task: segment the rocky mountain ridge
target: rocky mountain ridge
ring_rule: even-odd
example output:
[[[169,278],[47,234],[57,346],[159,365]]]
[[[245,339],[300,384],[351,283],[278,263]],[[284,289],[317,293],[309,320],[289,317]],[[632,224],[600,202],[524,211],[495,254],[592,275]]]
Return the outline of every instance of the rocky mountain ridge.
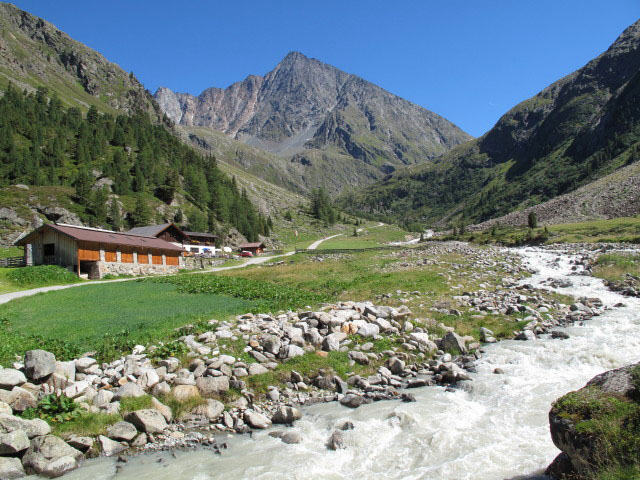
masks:
[[[638,160],[638,143],[640,139],[640,75],[640,21],[625,30],[608,50],[577,71],[561,79],[507,112],[488,133],[477,139],[455,148],[431,164],[417,165],[391,175],[364,192],[346,199],[345,203],[353,208],[396,218],[406,218],[439,224],[462,220],[469,222],[483,221],[538,204],[587,184]]]
[[[203,127],[224,133],[236,139],[287,159],[286,169],[293,181],[288,183],[300,186],[302,190],[327,183],[333,191],[370,182],[403,166],[431,160],[471,137],[442,117],[396,96],[365,80],[297,52],[291,52],[270,72],[263,77],[253,75],[224,89],[209,88],[197,96],[173,92],[166,88],[159,88],[155,96],[164,113],[176,123],[186,128]],[[307,181],[320,168],[330,177],[326,183],[320,179]]]

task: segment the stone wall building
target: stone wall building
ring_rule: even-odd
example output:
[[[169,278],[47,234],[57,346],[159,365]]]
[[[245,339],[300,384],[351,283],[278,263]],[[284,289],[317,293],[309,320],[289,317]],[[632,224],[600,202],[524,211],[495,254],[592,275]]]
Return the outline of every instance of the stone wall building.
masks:
[[[15,242],[15,244],[25,247],[25,265],[59,265],[75,272],[79,275],[85,274],[90,278],[101,278],[107,274],[119,275],[124,274],[140,275],[176,273],[183,265],[183,248],[172,243],[156,237],[116,232],[99,229],[54,223],[43,225]]]

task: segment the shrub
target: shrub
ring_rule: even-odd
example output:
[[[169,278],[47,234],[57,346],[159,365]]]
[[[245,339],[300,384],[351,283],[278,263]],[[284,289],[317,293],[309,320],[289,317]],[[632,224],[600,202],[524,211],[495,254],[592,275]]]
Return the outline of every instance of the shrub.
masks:
[[[8,280],[17,285],[33,287],[57,284],[66,284],[79,282],[80,280],[76,275],[68,270],[58,266],[50,265],[44,265],[40,266],[32,266],[13,269],[7,273]]]
[[[53,393],[42,398],[35,408],[29,408],[22,413],[22,418],[31,419],[39,418],[45,420],[50,423],[59,423],[69,421],[83,413],[81,407],[72,400],[64,395],[58,397]]]

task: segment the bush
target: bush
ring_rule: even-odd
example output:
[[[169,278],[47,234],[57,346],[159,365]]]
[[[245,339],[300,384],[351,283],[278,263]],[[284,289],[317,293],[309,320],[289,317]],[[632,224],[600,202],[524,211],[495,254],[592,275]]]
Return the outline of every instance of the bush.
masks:
[[[28,419],[33,419],[38,418],[46,421],[50,423],[60,423],[69,421],[79,416],[82,412],[81,407],[72,400],[64,395],[58,397],[53,393],[42,398],[36,408],[29,408],[22,413],[22,417]]]
[[[67,284],[80,282],[80,280],[75,274],[64,268],[52,265],[43,265],[41,266],[32,266],[13,269],[7,273],[7,277],[9,281],[17,285],[25,287],[31,287],[44,286],[58,284]]]

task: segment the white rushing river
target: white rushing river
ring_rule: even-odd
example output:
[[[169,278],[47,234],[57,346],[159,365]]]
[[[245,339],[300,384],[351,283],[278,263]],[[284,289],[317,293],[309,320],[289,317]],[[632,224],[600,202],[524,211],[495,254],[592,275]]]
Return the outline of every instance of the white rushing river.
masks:
[[[521,250],[527,263],[539,272],[526,281],[536,286],[548,278],[569,278],[574,286],[556,290],[574,296],[598,297],[611,309],[603,315],[585,323],[564,329],[570,336],[568,340],[551,339],[548,334],[534,341],[505,341],[486,347],[468,391],[447,392],[440,386],[412,390],[418,401],[414,403],[379,402],[351,410],[335,403],[319,405],[304,409],[305,416],[293,427],[304,439],[300,445],[286,445],[262,431],[251,436],[228,436],[229,449],[220,456],[207,449],[185,452],[154,454],[132,458],[117,473],[114,459],[102,459],[86,462],[84,467],[64,477],[70,479],[202,480],[211,479],[388,479],[497,480],[534,477],[541,474],[558,453],[550,438],[548,416],[551,403],[566,392],[577,389],[598,373],[640,360],[640,300],[624,297],[608,291],[599,280],[584,276],[571,276],[570,257],[565,255],[556,265],[557,253],[534,249]],[[324,446],[334,424],[340,419],[349,419],[356,425],[354,430],[345,432],[346,450],[329,451]],[[504,369],[505,375],[492,374],[496,366]],[[611,308],[621,301],[626,307]]]

